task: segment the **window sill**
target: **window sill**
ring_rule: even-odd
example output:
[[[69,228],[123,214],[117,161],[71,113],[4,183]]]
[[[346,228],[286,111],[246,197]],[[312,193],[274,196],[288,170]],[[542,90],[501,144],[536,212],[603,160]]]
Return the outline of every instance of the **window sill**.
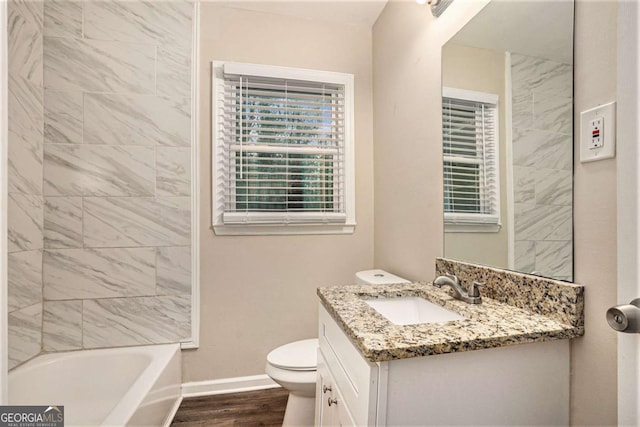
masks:
[[[282,235],[326,235],[353,234],[356,224],[306,225],[295,224],[289,225],[232,225],[216,224],[212,226],[214,233],[219,236],[239,236]]]
[[[475,223],[445,223],[444,228],[445,233],[495,233],[499,232],[501,228],[501,224]]]

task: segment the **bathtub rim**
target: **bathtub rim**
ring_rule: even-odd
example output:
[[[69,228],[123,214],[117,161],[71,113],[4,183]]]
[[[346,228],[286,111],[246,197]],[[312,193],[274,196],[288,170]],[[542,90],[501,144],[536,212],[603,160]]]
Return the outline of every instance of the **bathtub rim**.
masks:
[[[163,372],[163,368],[167,367],[172,358],[180,351],[180,344],[175,343],[173,344],[168,344],[128,347],[131,349],[144,350],[145,354],[151,354],[153,358],[151,362],[138,377],[134,383],[121,398],[117,404],[102,422],[101,425],[106,426],[116,425],[124,420],[127,424],[141,405],[145,398]],[[180,390],[176,397],[178,401],[182,398]]]
[[[42,354],[12,369],[8,374],[8,380],[11,376],[21,373],[27,373],[37,369],[41,369],[54,364],[58,361],[81,358],[95,354],[112,353],[120,355],[125,354],[143,354],[150,357],[150,362],[135,379],[133,383],[119,399],[115,405],[100,423],[105,426],[125,424],[131,419],[169,363],[177,353],[178,362],[181,366],[180,354],[181,348],[179,342],[169,344],[155,344],[125,347],[118,347],[68,351]],[[176,412],[182,398],[181,385],[181,380],[177,385],[176,403],[174,405]],[[172,417],[175,411],[167,416]]]

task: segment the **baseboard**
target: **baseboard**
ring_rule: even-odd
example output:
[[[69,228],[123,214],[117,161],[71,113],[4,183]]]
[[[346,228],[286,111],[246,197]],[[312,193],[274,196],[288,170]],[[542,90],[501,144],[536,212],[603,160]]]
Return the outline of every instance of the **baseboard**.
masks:
[[[267,375],[262,375],[248,376],[205,381],[182,383],[182,394],[183,398],[222,394],[243,392],[281,387],[276,383]]]

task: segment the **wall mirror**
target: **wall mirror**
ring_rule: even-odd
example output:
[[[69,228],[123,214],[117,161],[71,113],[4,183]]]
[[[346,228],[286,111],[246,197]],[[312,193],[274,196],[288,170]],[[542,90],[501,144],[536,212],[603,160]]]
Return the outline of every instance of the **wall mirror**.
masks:
[[[512,2],[493,0],[443,47],[442,56],[443,90],[442,95],[444,195],[444,257],[570,281],[573,280],[572,196],[573,192],[573,42],[574,4],[569,1],[526,1]]]

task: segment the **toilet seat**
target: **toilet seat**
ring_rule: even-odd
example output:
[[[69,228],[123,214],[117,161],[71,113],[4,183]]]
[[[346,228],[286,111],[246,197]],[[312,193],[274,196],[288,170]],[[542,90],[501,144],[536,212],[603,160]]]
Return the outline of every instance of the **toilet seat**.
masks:
[[[317,359],[318,339],[308,339],[290,343],[279,347],[271,351],[267,356],[267,362],[274,367],[284,370],[293,371],[315,371],[317,368]]]

